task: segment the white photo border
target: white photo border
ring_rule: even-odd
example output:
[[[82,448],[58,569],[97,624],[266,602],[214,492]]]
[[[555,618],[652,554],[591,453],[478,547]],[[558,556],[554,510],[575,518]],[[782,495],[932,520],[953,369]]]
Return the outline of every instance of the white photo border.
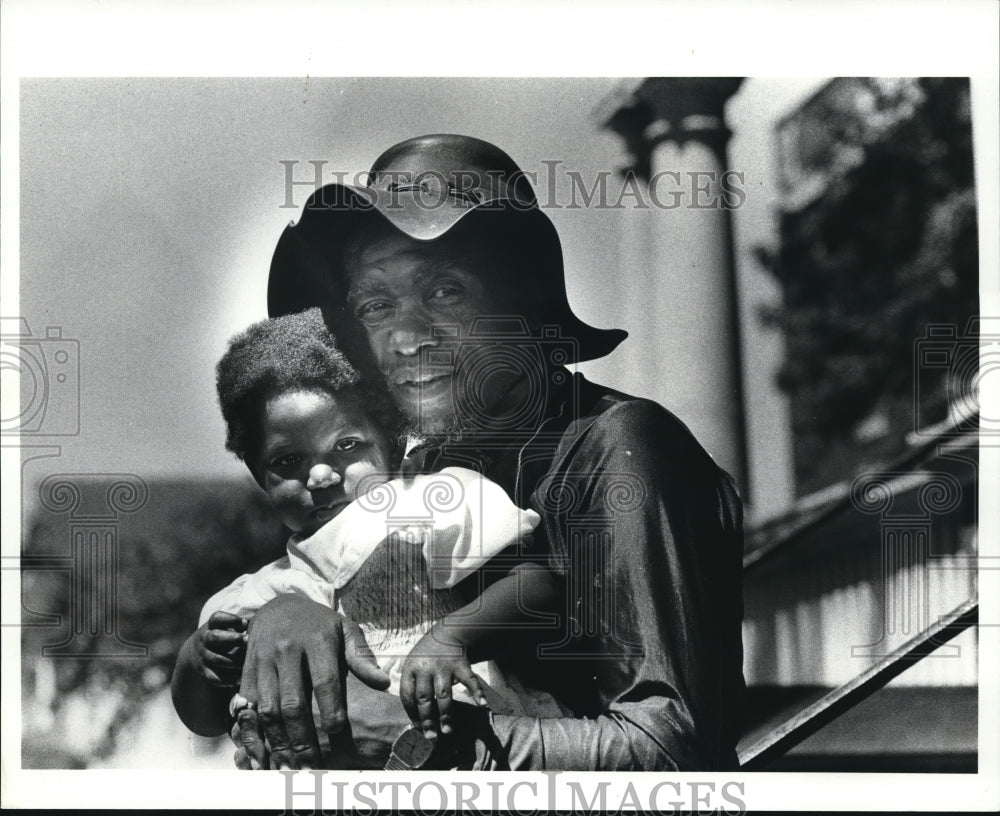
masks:
[[[2,62],[0,66],[2,158],[0,299],[4,314],[18,314],[19,192],[18,98],[20,80],[31,77],[166,76],[206,77],[403,76],[734,76],[971,76],[979,210],[982,314],[1000,316],[998,206],[998,7],[994,2],[736,3],[550,2],[420,3],[233,3],[5,2],[2,6]],[[668,777],[683,783],[741,783],[741,798],[751,810],[989,810],[1000,806],[1000,722],[995,678],[1000,677],[1000,570],[981,574],[979,774],[681,774]],[[19,584],[4,572],[2,782],[4,807],[284,808],[287,780],[280,775],[162,771],[21,771],[19,640],[14,620],[19,610]],[[1000,448],[981,448],[980,555],[1000,556],[1000,509],[995,501]],[[3,448],[3,555],[16,557],[20,550],[19,451]],[[508,783],[524,782],[515,801],[527,811],[548,806],[549,775],[517,774]],[[656,784],[651,775],[602,774],[615,787]],[[485,786],[497,776],[468,774],[461,779]],[[365,774],[365,781],[400,780],[398,775]],[[595,779],[594,775],[565,774],[564,779]],[[997,406],[996,392],[981,397]],[[488,810],[488,793],[478,807]],[[374,797],[388,806],[388,794]],[[306,785],[299,774],[296,791]],[[316,31],[336,32],[327,39]]]

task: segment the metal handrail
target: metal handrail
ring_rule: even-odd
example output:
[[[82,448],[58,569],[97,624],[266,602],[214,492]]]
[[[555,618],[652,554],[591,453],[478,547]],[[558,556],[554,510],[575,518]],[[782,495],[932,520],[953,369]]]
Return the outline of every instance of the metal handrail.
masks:
[[[884,686],[894,678],[966,629],[978,623],[979,604],[976,598],[964,603],[847,683],[832,691],[741,752],[738,759],[742,770],[760,770]]]

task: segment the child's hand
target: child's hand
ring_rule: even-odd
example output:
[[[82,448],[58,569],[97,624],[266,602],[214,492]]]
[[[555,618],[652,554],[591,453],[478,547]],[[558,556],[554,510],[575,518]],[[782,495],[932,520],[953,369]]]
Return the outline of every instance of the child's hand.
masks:
[[[246,651],[248,620],[225,612],[215,612],[196,634],[195,656],[197,672],[210,683],[219,686],[231,686],[238,685]]]
[[[452,732],[450,709],[452,698],[452,687],[455,682],[461,682],[482,706],[487,705],[481,679],[473,672],[465,653],[465,647],[449,637],[446,629],[435,627],[416,644],[403,663],[400,687],[400,698],[406,711],[416,727],[421,728],[428,739],[436,738],[439,726],[441,733],[448,734]]]

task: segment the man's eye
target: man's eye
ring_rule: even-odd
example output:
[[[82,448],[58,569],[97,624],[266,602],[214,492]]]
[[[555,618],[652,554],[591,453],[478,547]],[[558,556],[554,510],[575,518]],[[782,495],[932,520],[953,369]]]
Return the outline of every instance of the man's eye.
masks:
[[[358,318],[364,321],[374,321],[383,318],[386,314],[392,308],[392,304],[384,300],[374,300],[363,303],[356,307],[355,311]]]
[[[442,283],[436,286],[430,291],[430,299],[446,299],[458,297],[465,291],[460,285],[450,282],[446,283]]]

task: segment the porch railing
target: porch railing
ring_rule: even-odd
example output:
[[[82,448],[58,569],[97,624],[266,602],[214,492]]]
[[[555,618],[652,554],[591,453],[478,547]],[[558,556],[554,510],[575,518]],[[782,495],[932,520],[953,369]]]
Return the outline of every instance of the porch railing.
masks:
[[[873,665],[849,682],[830,692],[739,753],[740,767],[745,770],[760,770],[853,707],[939,647],[978,622],[979,602],[971,599]]]

